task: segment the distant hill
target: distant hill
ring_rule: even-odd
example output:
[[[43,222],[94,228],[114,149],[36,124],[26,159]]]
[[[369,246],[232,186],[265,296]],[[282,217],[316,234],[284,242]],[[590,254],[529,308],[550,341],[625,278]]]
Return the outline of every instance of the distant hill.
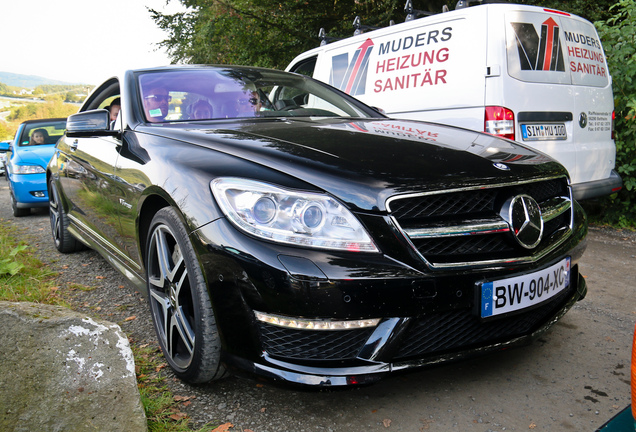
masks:
[[[25,88],[34,88],[40,85],[69,85],[80,84],[78,83],[72,83],[50,79],[38,76],[17,74],[13,73],[0,71],[0,83],[2,83],[11,86]]]

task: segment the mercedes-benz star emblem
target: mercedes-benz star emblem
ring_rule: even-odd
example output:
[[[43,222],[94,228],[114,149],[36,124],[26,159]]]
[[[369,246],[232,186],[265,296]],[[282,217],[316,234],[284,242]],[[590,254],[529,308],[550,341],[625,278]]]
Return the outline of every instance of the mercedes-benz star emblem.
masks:
[[[501,215],[509,225],[513,235],[517,242],[523,247],[527,249],[531,249],[535,247],[540,243],[543,233],[543,220],[541,210],[537,202],[530,196],[524,194],[508,199],[502,208]]]
[[[587,125],[587,116],[585,112],[581,112],[580,116],[579,117],[579,124],[581,128],[585,129],[585,128]]]
[[[510,170],[510,168],[505,164],[498,162],[497,163],[493,163],[493,166],[498,169],[506,171]]]

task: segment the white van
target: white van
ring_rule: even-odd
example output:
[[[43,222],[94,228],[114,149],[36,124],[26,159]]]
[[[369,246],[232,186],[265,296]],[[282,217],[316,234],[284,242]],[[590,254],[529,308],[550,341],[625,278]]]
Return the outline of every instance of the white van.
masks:
[[[622,181],[614,169],[616,148],[613,138],[614,107],[611,80],[601,42],[593,25],[585,19],[562,11],[510,3],[480,4],[466,8],[466,1],[460,1],[455,10],[415,19],[327,44],[301,54],[290,63],[287,70],[305,74],[330,84],[374,107],[381,108],[389,117],[439,122],[491,133],[512,139],[544,152],[561,162],[569,171],[575,198],[582,199],[611,194],[621,189]]]

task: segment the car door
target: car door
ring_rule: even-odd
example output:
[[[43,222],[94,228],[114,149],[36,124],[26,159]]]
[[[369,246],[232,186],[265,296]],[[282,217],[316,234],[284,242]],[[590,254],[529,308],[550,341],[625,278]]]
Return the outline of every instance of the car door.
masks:
[[[87,235],[112,253],[121,255],[118,238],[119,232],[119,208],[115,201],[120,194],[121,182],[114,173],[121,146],[121,139],[111,136],[71,137],[65,136],[58,146],[61,170],[60,181],[66,200],[69,204],[69,216],[74,224]]]

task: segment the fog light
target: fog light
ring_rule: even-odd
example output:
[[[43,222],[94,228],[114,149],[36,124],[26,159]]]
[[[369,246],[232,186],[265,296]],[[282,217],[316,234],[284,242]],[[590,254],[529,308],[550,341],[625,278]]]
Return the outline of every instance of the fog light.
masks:
[[[32,192],[32,195],[39,198],[43,198],[47,196],[46,195],[44,191],[34,191],[36,192]]]
[[[379,323],[380,319],[347,320],[343,321],[314,319],[297,318],[266,314],[261,312],[255,311],[256,319],[262,322],[282,327],[307,330],[345,330],[366,328],[371,327],[375,327]]]

